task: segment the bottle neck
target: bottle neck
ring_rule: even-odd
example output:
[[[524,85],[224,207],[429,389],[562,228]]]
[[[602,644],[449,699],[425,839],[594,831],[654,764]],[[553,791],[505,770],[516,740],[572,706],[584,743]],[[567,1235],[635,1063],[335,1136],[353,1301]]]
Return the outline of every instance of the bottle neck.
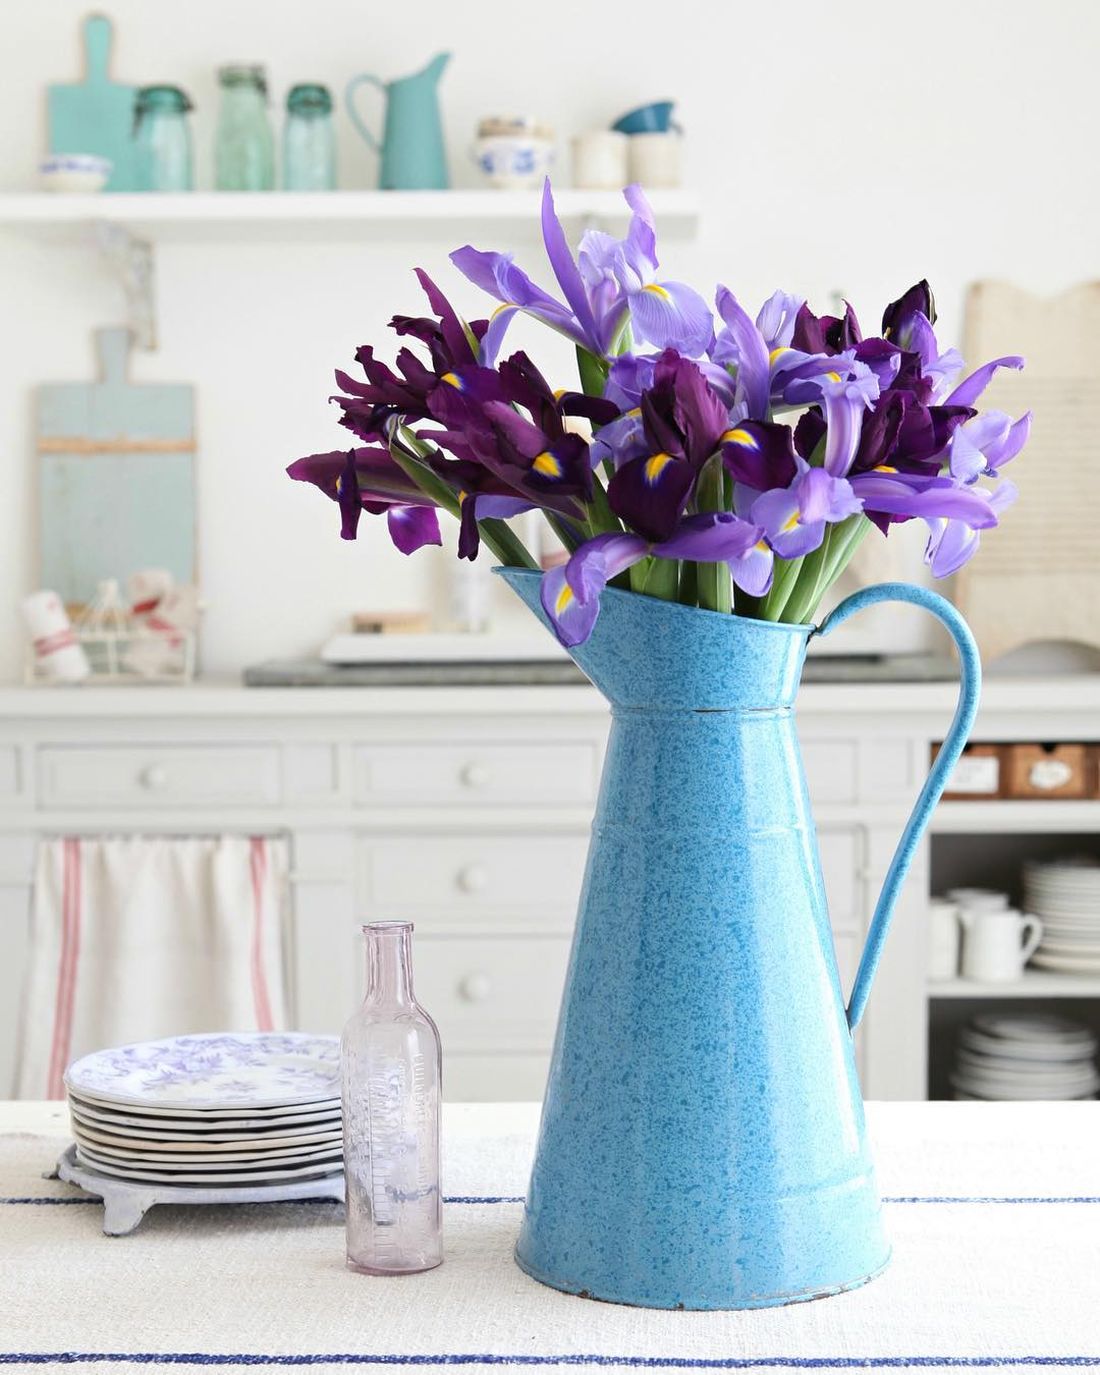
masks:
[[[370,923],[363,928],[366,944],[366,1000],[375,1004],[404,1007],[414,1005],[411,951],[412,923]]]

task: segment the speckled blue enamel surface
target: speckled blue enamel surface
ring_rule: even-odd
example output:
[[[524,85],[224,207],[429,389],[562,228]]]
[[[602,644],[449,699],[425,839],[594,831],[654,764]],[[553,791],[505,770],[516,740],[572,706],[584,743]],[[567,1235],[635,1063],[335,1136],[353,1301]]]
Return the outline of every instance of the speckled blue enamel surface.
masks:
[[[609,590],[591,640],[573,652],[579,664],[611,702],[613,721],[517,1258],[523,1270],[551,1286],[600,1299],[661,1308],[719,1309],[763,1306],[807,1299],[859,1285],[888,1262],[849,1029],[840,988],[792,709],[810,628],[771,625]],[[503,569],[503,576],[540,618],[538,573]]]

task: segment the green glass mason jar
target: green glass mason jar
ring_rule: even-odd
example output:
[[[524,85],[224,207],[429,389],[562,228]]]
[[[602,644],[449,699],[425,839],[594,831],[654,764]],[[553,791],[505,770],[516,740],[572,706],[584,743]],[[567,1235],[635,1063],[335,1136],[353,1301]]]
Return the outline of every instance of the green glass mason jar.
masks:
[[[215,183],[218,190],[233,191],[261,191],[275,189],[275,158],[273,133],[268,115],[266,74],[262,65],[233,64],[219,68],[218,75],[222,93],[215,143]]]
[[[154,192],[180,192],[193,190],[192,144],[188,113],[194,106],[178,86],[156,85],[140,88],[136,97],[134,135],[137,185],[139,190]]]
[[[331,94],[325,86],[318,84],[298,84],[291,89],[287,98],[287,111],[283,134],[283,185],[285,189],[299,191],[327,191],[336,189],[336,163]]]

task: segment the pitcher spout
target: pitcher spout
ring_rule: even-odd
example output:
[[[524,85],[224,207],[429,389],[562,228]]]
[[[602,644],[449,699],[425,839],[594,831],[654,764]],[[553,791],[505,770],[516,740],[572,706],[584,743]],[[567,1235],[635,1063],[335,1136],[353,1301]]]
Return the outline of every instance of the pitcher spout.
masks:
[[[425,80],[434,85],[438,83],[451,58],[452,54],[447,50],[436,55],[421,72],[411,79],[416,80]]]

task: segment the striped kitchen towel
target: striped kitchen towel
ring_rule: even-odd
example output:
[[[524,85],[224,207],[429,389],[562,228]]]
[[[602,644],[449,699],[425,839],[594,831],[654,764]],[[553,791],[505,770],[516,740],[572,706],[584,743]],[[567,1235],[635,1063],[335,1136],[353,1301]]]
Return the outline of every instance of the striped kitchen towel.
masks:
[[[38,850],[31,920],[31,947],[25,979],[16,1085],[19,1098],[64,1098],[63,1073],[69,1061],[94,1049],[175,1034],[216,1030],[283,1029],[287,1023],[283,953],[288,863],[287,843],[279,837],[65,837],[42,839]]]

